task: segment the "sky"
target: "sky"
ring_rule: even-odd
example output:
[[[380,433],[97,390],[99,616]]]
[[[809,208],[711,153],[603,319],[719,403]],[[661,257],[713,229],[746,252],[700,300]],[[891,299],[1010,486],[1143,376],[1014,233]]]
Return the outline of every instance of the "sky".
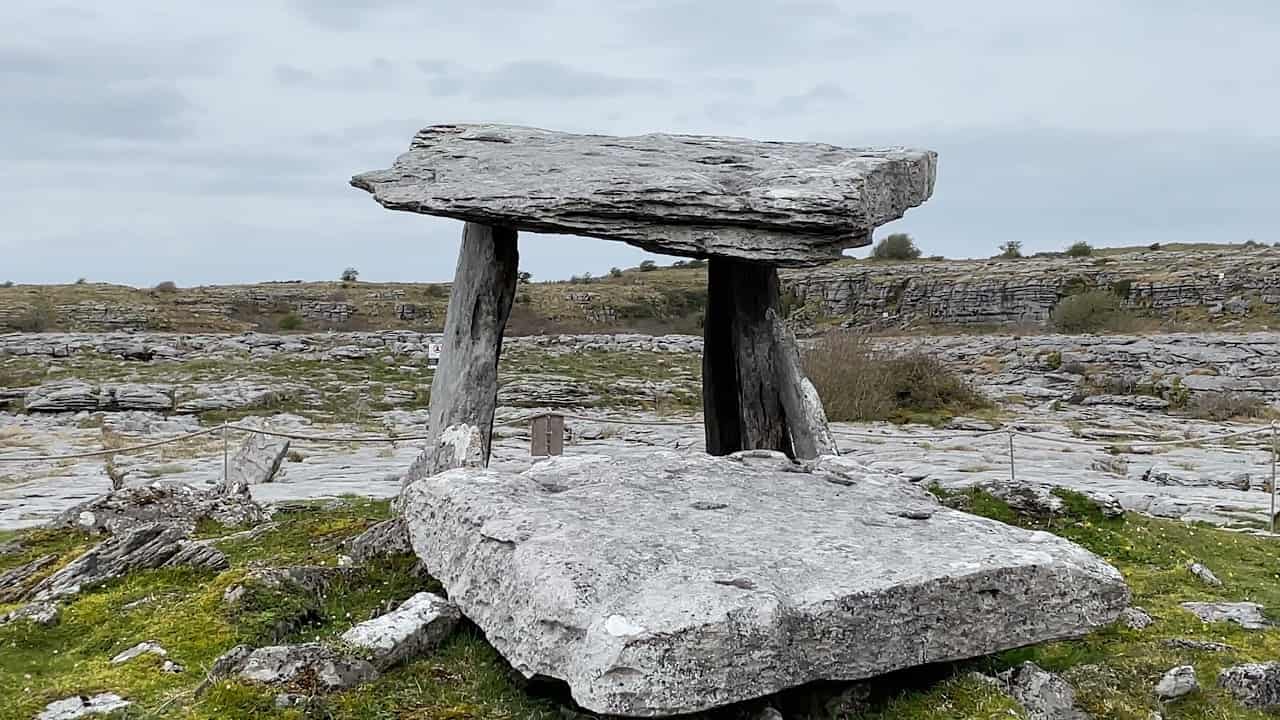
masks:
[[[170,279],[180,285],[335,278],[348,266],[375,281],[440,281],[452,278],[462,223],[383,209],[347,181],[355,173],[389,166],[419,128],[438,123],[501,122],[603,134],[696,133],[864,146],[907,145],[939,151],[934,198],[876,233],[908,232],[927,255],[986,257],[1007,240],[1021,241],[1025,251],[1058,250],[1081,240],[1100,246],[1180,242],[1280,242],[1280,4],[1274,0],[1076,0],[1050,3],[1021,0],[340,0],[113,0],[109,3],[3,0],[0,20],[0,282],[72,282],[75,278],[148,286]],[[625,244],[584,238],[521,234],[521,267],[541,280],[635,265],[652,256]]]

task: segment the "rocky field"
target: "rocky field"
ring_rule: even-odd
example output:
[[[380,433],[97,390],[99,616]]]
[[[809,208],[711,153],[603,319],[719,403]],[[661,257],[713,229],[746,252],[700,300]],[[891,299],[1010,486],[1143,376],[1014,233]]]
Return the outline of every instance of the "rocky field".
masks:
[[[515,674],[476,626],[446,621],[453,611],[417,593],[443,593],[439,579],[422,575],[406,545],[388,541],[382,554],[353,539],[382,520],[418,447],[409,437],[422,432],[432,373],[426,351],[434,336],[413,331],[298,334],[0,334],[0,699],[0,718],[34,718],[52,703],[119,710],[122,717],[549,717],[572,711],[566,688]],[[904,718],[1262,718],[1280,698],[1280,670],[1271,664],[1280,641],[1270,615],[1279,602],[1270,534],[1272,420],[1280,393],[1280,334],[1260,333],[1132,336],[969,336],[876,338],[877,353],[896,354],[918,347],[941,358],[994,402],[978,414],[932,413],[929,424],[834,423],[839,448],[859,474],[963,510],[1075,541],[1120,569],[1138,607],[1089,636],[902,671],[870,682],[821,684],[716,711],[725,716]],[[528,416],[548,410],[567,413],[566,461],[646,462],[656,450],[700,451],[699,338],[691,336],[564,335],[509,339],[504,353],[493,469],[534,474],[543,462],[529,456]],[[111,490],[147,494],[154,508],[204,507],[203,493],[225,498],[223,421],[299,436],[288,440],[232,430],[226,443],[231,485],[241,482],[246,494],[185,517],[168,543],[179,555],[125,561],[109,543],[132,534],[113,504],[82,505]],[[350,628],[396,607],[422,621],[425,640],[391,659],[351,647]],[[210,429],[211,433],[137,452],[53,461],[15,458],[99,452]],[[250,664],[214,661],[240,643],[259,651]],[[133,570],[86,577],[84,568],[111,568],[116,561]],[[198,494],[168,499],[159,488],[184,487]],[[132,552],[158,545],[140,535]],[[107,541],[84,530],[109,530]]]

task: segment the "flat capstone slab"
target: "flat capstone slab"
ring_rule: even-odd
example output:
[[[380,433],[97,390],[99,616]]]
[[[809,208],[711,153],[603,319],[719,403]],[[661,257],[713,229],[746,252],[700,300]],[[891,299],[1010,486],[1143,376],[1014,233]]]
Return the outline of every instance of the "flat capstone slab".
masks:
[[[357,174],[350,183],[369,192],[387,208],[537,232],[582,235],[626,242],[658,253],[697,257],[719,256],[788,265],[812,265],[839,259],[842,249],[870,244],[873,229],[897,218],[930,198],[935,178],[936,152],[901,148],[847,148],[818,143],[766,142],[738,138],[658,134],[629,137],[574,134],[508,125],[435,125],[421,130],[390,169]]]
[[[658,451],[641,457],[570,456],[548,459],[519,474],[473,468],[452,470],[414,482],[405,492],[405,513],[415,551],[460,609],[521,674],[562,679],[583,707],[602,714],[654,716],[694,712],[762,696],[817,680],[856,680],[927,663],[975,657],[1044,641],[1078,636],[1115,620],[1128,605],[1129,591],[1116,569],[1070,541],[944,508],[924,490],[896,477],[877,474],[849,460],[824,456],[806,470],[776,453],[756,451],[725,457]]]

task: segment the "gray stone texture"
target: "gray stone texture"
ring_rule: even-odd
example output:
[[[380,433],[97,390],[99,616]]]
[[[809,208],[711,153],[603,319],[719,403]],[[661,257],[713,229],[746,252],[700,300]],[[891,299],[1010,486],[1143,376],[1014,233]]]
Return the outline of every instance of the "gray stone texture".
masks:
[[[341,636],[341,640],[349,645],[365,651],[367,659],[380,669],[384,669],[432,650],[451,634],[461,617],[457,608],[446,599],[427,592],[420,592],[409,598],[392,611],[353,627]]]
[[[788,265],[809,265],[839,259],[842,249],[869,244],[871,231],[926,201],[933,191],[937,153],[900,148],[854,149],[814,143],[764,142],[735,138],[653,134],[631,137],[580,135],[507,125],[438,125],[422,129],[390,169],[355,175],[351,184],[372,193],[383,207],[529,231],[590,236],[623,241],[657,253],[699,257],[718,256]]]
[[[1052,639],[1076,636],[1118,619],[1130,596],[1117,570],[1068,541],[943,508],[925,490],[836,458],[824,458],[809,472],[776,453],[755,452],[727,458],[657,451],[623,459],[583,456],[547,459],[521,474],[460,468],[415,482],[405,490],[404,512],[417,553],[462,611],[521,673],[564,679],[578,702],[596,713],[662,715],[697,711],[764,695],[820,679],[855,680],[926,663],[972,657]]]

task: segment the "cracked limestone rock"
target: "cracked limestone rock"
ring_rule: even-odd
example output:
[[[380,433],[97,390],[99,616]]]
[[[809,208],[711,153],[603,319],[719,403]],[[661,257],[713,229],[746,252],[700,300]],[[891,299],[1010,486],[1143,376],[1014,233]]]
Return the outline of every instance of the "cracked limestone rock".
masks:
[[[649,716],[694,712],[762,696],[817,680],[856,680],[922,664],[968,658],[1054,639],[1079,636],[1118,619],[1130,596],[1118,571],[1069,541],[944,508],[922,488],[827,456],[806,469],[775,453],[747,453],[723,458],[656,450],[648,455],[617,459],[595,456],[550,459],[521,474],[465,467],[415,481],[404,494],[404,513],[417,554],[455,603],[520,673],[563,679],[580,705],[598,713]]]

